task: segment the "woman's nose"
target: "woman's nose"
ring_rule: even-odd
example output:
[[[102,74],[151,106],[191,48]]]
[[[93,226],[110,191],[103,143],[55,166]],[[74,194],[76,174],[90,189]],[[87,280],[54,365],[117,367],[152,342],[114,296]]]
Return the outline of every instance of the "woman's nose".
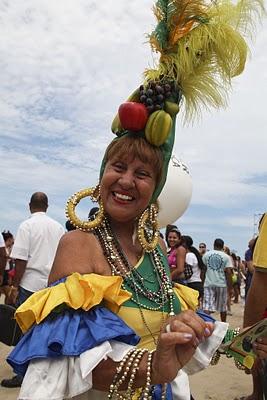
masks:
[[[127,189],[131,188],[135,186],[135,182],[133,173],[130,171],[125,171],[122,175],[119,180],[119,182],[122,187],[122,188]]]

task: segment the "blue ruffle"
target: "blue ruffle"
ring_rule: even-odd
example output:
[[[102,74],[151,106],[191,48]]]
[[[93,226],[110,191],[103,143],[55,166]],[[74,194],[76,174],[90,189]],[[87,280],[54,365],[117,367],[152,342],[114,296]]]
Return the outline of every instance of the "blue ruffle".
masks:
[[[153,386],[152,395],[152,400],[161,400],[162,398],[162,392],[163,386],[160,384]],[[166,388],[165,399],[166,400],[173,400],[172,390],[171,385],[172,384],[168,383]]]
[[[23,336],[18,344],[7,358],[7,362],[11,365],[16,373],[21,375],[25,375],[30,360],[40,358],[53,358],[61,356],[78,356],[82,353],[106,341],[113,340],[119,341],[131,345],[136,345],[140,339],[131,328],[128,327],[121,318],[109,310],[103,307],[97,307],[89,311],[66,309],[59,314],[53,313],[39,325],[35,325]]]
[[[201,310],[199,310],[196,312],[198,316],[204,320],[206,322],[210,322],[215,323],[216,321],[211,315],[207,314],[203,311]]]

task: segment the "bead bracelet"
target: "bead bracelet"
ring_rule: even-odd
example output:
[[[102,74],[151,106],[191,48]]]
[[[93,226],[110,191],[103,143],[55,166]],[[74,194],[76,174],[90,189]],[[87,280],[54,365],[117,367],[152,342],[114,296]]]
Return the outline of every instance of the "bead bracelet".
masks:
[[[210,365],[214,365],[218,364],[219,361],[222,354],[225,354],[227,358],[232,358],[232,356],[228,351],[224,349],[219,347],[216,351],[212,357]],[[240,328],[239,327],[232,330],[230,329],[228,329],[223,341],[223,345],[224,344],[231,341],[237,336],[238,336],[240,332]],[[235,360],[235,364],[238,369],[243,370],[246,368],[239,362],[240,361]]]
[[[112,383],[109,388],[108,399],[131,400],[133,397],[133,393],[134,391],[133,386],[139,367],[141,360],[146,352],[148,353],[147,360],[146,378],[146,382],[145,386],[142,390],[139,398],[143,400],[150,400],[151,378],[151,374],[152,360],[153,352],[151,352],[146,349],[131,349],[125,356],[120,363],[116,370]],[[119,390],[120,386],[122,385],[128,376],[129,376],[128,386],[126,392],[120,393]]]

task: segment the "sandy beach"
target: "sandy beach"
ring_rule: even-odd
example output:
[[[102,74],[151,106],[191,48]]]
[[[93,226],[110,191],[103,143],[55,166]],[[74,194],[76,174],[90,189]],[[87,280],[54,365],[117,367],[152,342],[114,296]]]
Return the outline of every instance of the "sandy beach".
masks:
[[[235,367],[233,360],[222,357],[218,365],[209,367],[204,371],[190,377],[192,392],[195,400],[233,400],[237,397],[251,393],[252,384],[251,383],[251,377]],[[9,352],[10,348],[0,343],[0,380],[12,376],[12,372],[5,360],[6,356]],[[231,327],[236,327],[242,325],[243,312],[244,308],[242,303],[232,305],[233,316],[228,316],[228,321]],[[17,399],[19,389],[7,389],[0,386],[0,400],[13,400]]]

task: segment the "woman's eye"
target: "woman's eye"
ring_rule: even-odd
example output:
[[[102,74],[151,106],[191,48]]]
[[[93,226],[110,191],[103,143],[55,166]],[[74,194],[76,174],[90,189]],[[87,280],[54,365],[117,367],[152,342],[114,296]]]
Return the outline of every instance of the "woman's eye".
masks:
[[[141,177],[148,177],[151,175],[146,171],[137,171],[137,175]]]
[[[117,163],[113,165],[114,169],[118,171],[123,171],[121,170],[125,169],[123,165],[124,164]]]

